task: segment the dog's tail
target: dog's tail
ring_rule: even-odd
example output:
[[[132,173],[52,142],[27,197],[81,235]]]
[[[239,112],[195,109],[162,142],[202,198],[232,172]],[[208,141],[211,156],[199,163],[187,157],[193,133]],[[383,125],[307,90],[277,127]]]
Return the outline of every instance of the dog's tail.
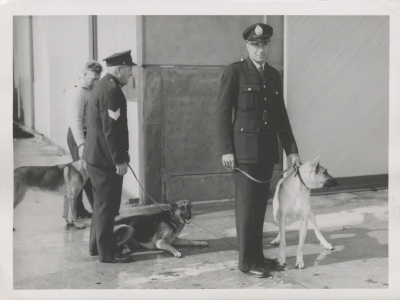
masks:
[[[277,215],[278,215],[279,203],[278,196],[281,184],[282,184],[283,179],[284,178],[280,179],[276,187],[276,188],[273,200],[273,214],[275,222],[277,222],[278,224]]]

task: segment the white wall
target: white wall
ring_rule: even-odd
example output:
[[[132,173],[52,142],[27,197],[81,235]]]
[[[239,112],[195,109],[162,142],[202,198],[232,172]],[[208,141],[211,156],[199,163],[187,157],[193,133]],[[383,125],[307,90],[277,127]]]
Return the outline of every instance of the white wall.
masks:
[[[384,174],[388,174],[389,82],[389,17],[385,16],[287,16],[287,86],[287,106],[290,119],[303,161],[310,160],[319,153],[321,157],[321,164],[328,168],[330,173],[337,177],[345,177]]]
[[[48,17],[38,16],[33,16],[33,41],[34,73],[35,101],[35,126],[36,130],[44,134],[52,140],[56,144],[68,150],[66,139],[68,126],[67,122],[66,107],[66,92],[75,82],[81,75],[85,64],[89,59],[89,16],[52,16]]]

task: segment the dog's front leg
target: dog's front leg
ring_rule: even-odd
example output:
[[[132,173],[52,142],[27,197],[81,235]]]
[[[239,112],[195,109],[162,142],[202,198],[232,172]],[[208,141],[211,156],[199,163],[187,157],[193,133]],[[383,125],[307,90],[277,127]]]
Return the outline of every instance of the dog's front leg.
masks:
[[[158,239],[155,244],[157,248],[171,253],[172,254],[176,257],[181,257],[181,253],[178,251],[172,246],[163,240],[162,239]]]
[[[285,245],[286,247],[285,233],[286,221],[284,216],[280,216],[279,221],[279,231],[280,239],[278,261],[281,266],[283,266],[285,263],[286,262],[285,257]]]
[[[173,245],[180,246],[208,246],[208,243],[204,241],[190,240],[182,239],[178,238],[174,238],[176,239],[172,242]]]
[[[316,222],[316,219],[312,212],[310,211],[309,215],[309,219],[313,225],[314,227],[315,233],[318,239],[323,247],[328,250],[333,250],[334,248],[331,244],[326,241],[319,229]]]
[[[77,197],[73,196],[70,196],[69,198],[70,210],[71,214],[72,212],[72,217],[74,224],[77,229],[81,229],[86,228],[86,225],[77,221],[77,212],[76,208],[77,202]]]
[[[64,217],[67,224],[68,225],[72,225],[74,224],[73,220],[72,215],[69,208],[70,206],[69,202],[70,202],[67,196],[64,196],[64,200],[63,217]]]
[[[305,239],[307,232],[308,223],[308,219],[307,217],[302,220],[300,220],[299,239],[299,245],[297,251],[297,256],[295,266],[295,268],[304,269],[303,252],[303,250]]]

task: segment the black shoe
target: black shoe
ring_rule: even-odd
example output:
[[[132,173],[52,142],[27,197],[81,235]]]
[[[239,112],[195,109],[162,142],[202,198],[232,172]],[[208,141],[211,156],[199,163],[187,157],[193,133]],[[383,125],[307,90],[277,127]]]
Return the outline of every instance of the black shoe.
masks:
[[[98,256],[98,253],[96,252],[89,252],[89,255],[92,256]]]
[[[244,273],[248,274],[247,275],[259,278],[263,278],[270,277],[271,275],[269,272],[262,267],[258,267],[253,269],[252,269]]]
[[[85,218],[90,218],[92,217],[92,213],[89,212],[85,209],[82,211],[77,212],[77,217],[78,219]]]
[[[108,260],[101,261],[104,263],[128,263],[132,261],[132,257],[128,255],[124,255],[120,253],[116,253],[112,259]]]

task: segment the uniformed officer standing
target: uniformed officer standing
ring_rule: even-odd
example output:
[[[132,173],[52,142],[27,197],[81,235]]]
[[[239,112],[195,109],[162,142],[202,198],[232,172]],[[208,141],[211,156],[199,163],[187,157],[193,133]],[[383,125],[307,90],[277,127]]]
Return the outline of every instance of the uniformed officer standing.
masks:
[[[273,28],[263,23],[257,23],[246,29],[243,34],[249,56],[245,60],[229,65],[224,70],[218,95],[216,115],[218,135],[222,160],[224,167],[231,169],[238,167],[253,177],[263,181],[271,179],[274,166],[279,160],[278,135],[288,158],[289,165],[297,165],[301,163],[283,99],[280,73],[266,63]],[[269,273],[266,268],[268,261],[264,256],[262,244],[263,226],[268,196],[269,184],[256,183],[237,170],[233,170],[233,174],[235,189],[235,208],[236,226],[239,249],[239,270],[255,277],[268,277]],[[234,114],[234,119],[232,124],[232,110]]]
[[[89,255],[98,255],[99,261],[106,263],[118,263],[131,261],[131,256],[125,256],[117,250],[116,238],[113,232],[114,219],[120,209],[123,177],[127,172],[127,165],[130,159],[128,151],[129,147],[127,117],[127,103],[121,87],[127,84],[132,74],[132,66],[137,65],[132,62],[130,51],[118,53],[104,59],[107,65],[107,73],[95,86],[90,96],[87,115],[87,135],[83,154],[83,158],[87,165],[93,187],[94,203],[89,245]]]

